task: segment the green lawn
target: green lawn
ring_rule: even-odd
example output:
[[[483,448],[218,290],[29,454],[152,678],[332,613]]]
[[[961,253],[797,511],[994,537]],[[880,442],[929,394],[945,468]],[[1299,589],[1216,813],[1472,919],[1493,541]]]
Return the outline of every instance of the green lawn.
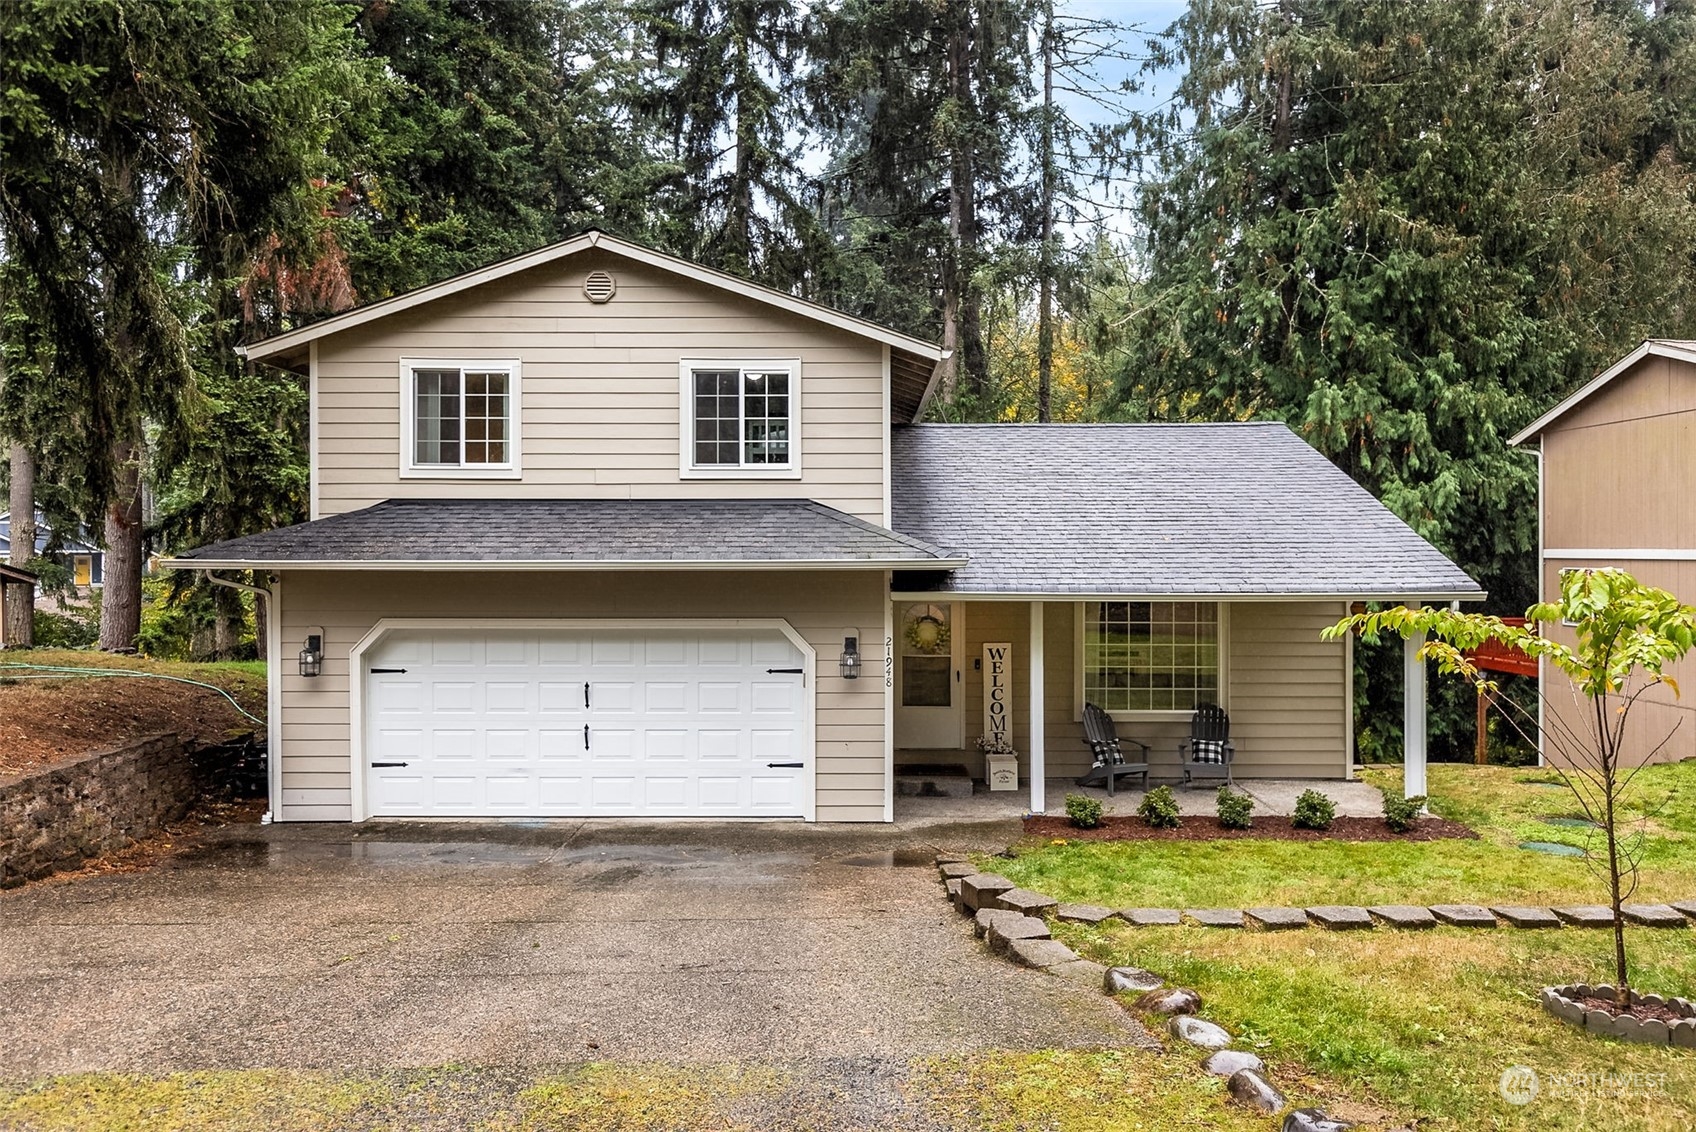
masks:
[[[1611,936],[1579,929],[1341,933],[1139,929],[1112,920],[1100,929],[1064,925],[1058,933],[1082,953],[1103,963],[1144,966],[1203,994],[1206,1013],[1259,1050],[1295,1099],[1344,1095],[1430,1129],[1688,1129],[1696,1126],[1696,1052],[1596,1040],[1545,1015],[1534,996],[1539,986],[1570,981],[1609,981]],[[1017,881],[1064,899],[1120,906],[1241,906],[1257,904],[1502,901],[1601,903],[1604,889],[1583,861],[1532,854],[1514,847],[1524,838],[1582,843],[1582,832],[1546,825],[1536,818],[1573,813],[1571,796],[1526,780],[1549,777],[1542,772],[1436,765],[1430,769],[1434,811],[1477,828],[1480,841],[1403,844],[1233,842],[1221,843],[1080,843],[1025,845],[1014,859],[985,862]],[[1696,762],[1645,771],[1635,801],[1640,812],[1651,810],[1644,897],[1696,897]],[[1696,996],[1696,931],[1633,929],[1627,935],[1639,988]],[[1544,1095],[1523,1109],[1507,1105],[1495,1091],[1501,1071],[1516,1063],[1533,1067],[1544,1081]],[[1378,771],[1379,784],[1398,785],[1399,775]]]
[[[1014,861],[979,862],[1061,900],[1101,903],[1110,906],[1242,907],[1256,905],[1312,905],[1322,903],[1601,902],[1602,888],[1584,859],[1557,857],[1516,848],[1526,840],[1585,845],[1587,831],[1546,824],[1539,818],[1575,815],[1577,808],[1571,792],[1535,783],[1553,777],[1545,772],[1439,764],[1429,768],[1432,811],[1469,825],[1482,835],[1475,841],[1361,843],[1336,841],[1086,842],[1021,847]],[[1648,812],[1641,899],[1696,899],[1696,762],[1645,769],[1633,794],[1636,813]],[[1374,784],[1400,791],[1400,768],[1367,772]]]

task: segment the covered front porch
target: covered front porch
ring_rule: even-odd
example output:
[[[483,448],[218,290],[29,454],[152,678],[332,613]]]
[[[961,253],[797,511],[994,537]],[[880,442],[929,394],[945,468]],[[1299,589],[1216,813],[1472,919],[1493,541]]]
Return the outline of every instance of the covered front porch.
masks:
[[[1353,736],[1353,641],[1322,639],[1321,632],[1348,613],[1347,600],[1078,598],[1014,600],[916,591],[894,594],[889,618],[897,821],[904,806],[903,770],[955,766],[978,783],[976,796],[961,800],[966,810],[1048,813],[1068,791],[1108,796],[1106,790],[1074,785],[1093,763],[1082,720],[1086,701],[1108,710],[1128,761],[1148,761],[1152,784],[1184,782],[1182,750],[1197,703],[1219,703],[1229,715],[1234,752],[1231,777],[1248,792],[1269,791],[1263,812],[1274,812],[1283,782],[1339,788],[1340,813],[1352,804]],[[1426,744],[1424,666],[1413,659],[1419,643],[1409,642],[1405,667],[1408,794],[1423,794]],[[1001,734],[1017,754],[1017,790],[988,791],[989,770],[980,738]],[[1210,813],[1219,779],[1200,779],[1183,794],[1185,812]],[[1115,810],[1129,814],[1141,797],[1138,779],[1121,780]],[[1369,789],[1360,804],[1377,814],[1379,794]],[[933,810],[939,802],[927,784],[924,804]]]

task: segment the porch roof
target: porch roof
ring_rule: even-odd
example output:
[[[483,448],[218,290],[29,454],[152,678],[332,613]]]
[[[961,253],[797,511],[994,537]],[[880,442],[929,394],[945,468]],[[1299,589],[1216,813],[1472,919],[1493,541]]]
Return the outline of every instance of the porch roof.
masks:
[[[1370,599],[1479,600],[1485,595],[1476,582],[1331,462],[1281,423],[1248,422],[1209,424],[1044,425],[918,425],[893,431],[893,527],[932,544],[970,555],[966,565],[898,574],[895,591],[1018,596],[1261,597]]]
[[[886,569],[945,568],[965,563],[915,538],[899,535],[832,508],[806,499],[608,500],[560,499],[431,499],[386,501],[364,509],[189,550],[163,564],[182,569],[555,569]]]

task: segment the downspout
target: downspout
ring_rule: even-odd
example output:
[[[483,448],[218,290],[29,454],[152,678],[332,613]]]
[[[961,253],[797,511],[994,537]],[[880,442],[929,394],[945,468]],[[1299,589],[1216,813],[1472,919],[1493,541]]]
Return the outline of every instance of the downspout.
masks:
[[[264,600],[266,604],[266,639],[263,644],[267,670],[267,800],[269,806],[276,806],[281,754],[280,733],[280,683],[281,679],[279,635],[272,590],[264,587],[218,577],[212,570],[204,570],[200,572],[208,583],[254,594],[256,602]],[[272,808],[261,816],[261,824],[271,824],[274,816]],[[278,580],[274,574],[267,577],[273,583]]]

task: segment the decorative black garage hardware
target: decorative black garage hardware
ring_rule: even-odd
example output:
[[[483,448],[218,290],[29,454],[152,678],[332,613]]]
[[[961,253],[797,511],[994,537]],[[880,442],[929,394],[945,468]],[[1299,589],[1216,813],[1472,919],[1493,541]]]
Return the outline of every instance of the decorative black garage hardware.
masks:
[[[371,674],[403,674],[407,672],[407,668],[394,668],[374,667],[369,670]]]
[[[585,709],[590,708],[590,683],[585,681],[584,686]]]
[[[397,767],[402,768],[409,766],[407,762],[374,762],[369,765],[373,768],[393,768]]]
[[[803,768],[805,763],[799,762],[775,762],[767,764],[768,768]]]
[[[584,747],[586,751],[590,749],[590,727],[586,724],[584,727]]]
[[[804,668],[767,668],[767,674],[804,674]]]

